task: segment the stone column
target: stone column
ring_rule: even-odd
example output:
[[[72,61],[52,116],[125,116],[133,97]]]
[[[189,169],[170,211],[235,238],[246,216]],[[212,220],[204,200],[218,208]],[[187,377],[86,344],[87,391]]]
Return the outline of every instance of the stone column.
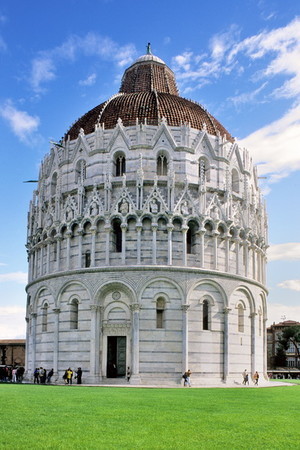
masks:
[[[43,262],[44,258],[44,243],[41,243],[40,248],[40,276],[43,276],[44,272]]]
[[[183,225],[182,228],[182,239],[183,249],[183,253],[182,258],[183,256],[182,262],[185,267],[187,264],[187,232],[189,228],[187,225]]]
[[[31,360],[32,368],[31,372],[33,373],[35,369],[36,365],[36,327],[37,313],[31,313],[31,319],[32,323],[31,336],[32,337],[31,344],[32,353],[31,354]]]
[[[59,272],[61,267],[60,266],[60,261],[61,247],[61,243],[62,237],[60,236],[55,237],[57,238],[57,252],[56,256],[57,260],[56,263],[57,261],[57,271]]]
[[[134,384],[139,384],[140,380],[139,369],[139,317],[140,305],[137,303],[131,305],[132,317],[132,372],[131,370],[132,375],[130,381]]]
[[[27,344],[25,347],[25,366],[26,372],[25,376],[28,381],[31,379],[32,373],[31,369],[29,367],[29,347]],[[29,319],[28,317],[25,318],[26,322],[26,342],[29,343],[30,336]]]
[[[47,240],[46,249],[46,273],[49,274],[50,272],[50,254],[51,244],[51,240],[49,239]]]
[[[181,304],[182,314],[182,373],[183,373],[188,370],[189,359],[188,356],[188,310],[190,306],[189,304],[183,304],[182,306]]]
[[[252,260],[253,268],[253,272],[252,276],[255,281],[256,279],[256,265],[255,250],[255,246],[253,245],[251,246],[252,254]]]
[[[239,238],[235,238],[235,243],[236,259],[236,274],[239,274],[240,270],[239,269],[239,255],[240,257],[239,252]]]
[[[152,264],[155,265],[157,264],[157,232],[158,224],[156,223],[152,223],[151,230],[152,228]]]
[[[249,254],[249,249],[247,241],[244,246],[245,267],[245,277],[248,277],[249,265],[249,260],[248,262]]]
[[[205,230],[199,230],[200,240],[200,267],[204,268],[204,238]]]
[[[251,375],[255,372],[256,368],[255,366],[256,362],[256,325],[255,319],[256,321],[256,313],[252,313],[250,314],[251,326]]]
[[[33,262],[32,255],[31,251],[28,250],[28,282],[31,282],[33,278],[32,273],[32,264]]]
[[[172,265],[172,234],[173,228],[174,228],[172,224],[168,224],[167,226],[168,236],[168,265]]]
[[[70,245],[71,231],[67,231],[66,234],[67,241],[66,258],[66,270],[69,270],[70,268]]]
[[[95,370],[96,376],[100,381],[102,378],[102,368],[100,362],[102,359],[102,319],[103,315],[104,307],[100,306],[97,307],[96,316],[96,325],[95,346]]]
[[[225,239],[225,272],[229,273],[229,236],[226,236]]]
[[[223,311],[224,313],[224,326],[223,347],[223,376],[223,380],[225,383],[229,374],[229,314],[231,310],[230,308],[226,307],[225,307]]]
[[[90,380],[95,383],[96,367],[96,341],[97,319],[97,314],[98,306],[94,304],[90,305],[91,315],[90,336]]]
[[[123,223],[121,224],[122,238],[122,249],[121,260],[123,265],[125,265],[126,261],[126,238],[127,224]]]
[[[111,228],[109,224],[106,224],[104,227],[104,229],[106,233],[106,245],[105,258],[105,262],[106,266],[109,266],[110,262],[109,254],[110,246],[110,234]]]
[[[60,308],[55,308],[53,309],[54,313],[54,326],[53,347],[53,364],[54,374],[58,376],[58,370],[59,350],[59,318]]]
[[[95,267],[95,259],[96,235],[96,231],[97,231],[95,227],[91,227],[90,232],[91,230],[91,267]]]
[[[139,222],[136,226],[137,234],[137,264],[140,265],[141,263],[141,234],[142,226]]]
[[[213,239],[214,257],[213,266],[214,270],[217,270],[218,268],[218,250],[217,246],[218,242],[218,234],[220,234],[216,231],[214,232],[213,233]]]
[[[77,265],[79,269],[82,268],[82,243],[83,229],[80,229],[78,232],[78,260]]]

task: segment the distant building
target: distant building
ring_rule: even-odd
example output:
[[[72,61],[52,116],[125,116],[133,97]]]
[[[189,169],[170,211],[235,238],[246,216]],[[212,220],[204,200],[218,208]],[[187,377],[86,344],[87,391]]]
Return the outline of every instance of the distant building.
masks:
[[[25,366],[25,349],[26,339],[18,339],[12,340],[6,339],[8,340],[0,340],[0,365],[15,366]]]
[[[300,322],[289,320],[275,324],[275,321],[271,326],[267,328],[267,365],[269,370],[276,369],[276,353],[279,346],[279,340],[283,329],[292,326],[300,326]],[[287,368],[297,368],[297,353],[294,344],[290,342],[290,345],[286,352],[287,362]]]

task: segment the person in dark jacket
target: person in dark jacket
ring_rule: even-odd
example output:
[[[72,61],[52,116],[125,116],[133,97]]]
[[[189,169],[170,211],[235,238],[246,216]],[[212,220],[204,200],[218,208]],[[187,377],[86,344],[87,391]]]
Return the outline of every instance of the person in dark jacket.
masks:
[[[79,367],[76,372],[76,376],[75,377],[77,380],[77,384],[81,384],[82,382],[82,371],[81,367]]]

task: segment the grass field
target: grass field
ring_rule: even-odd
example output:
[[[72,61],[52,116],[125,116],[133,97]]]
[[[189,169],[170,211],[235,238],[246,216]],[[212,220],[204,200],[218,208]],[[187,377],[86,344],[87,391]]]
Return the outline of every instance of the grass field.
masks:
[[[1,411],[0,432],[0,449],[194,449],[300,449],[300,444],[300,386],[293,386],[266,388],[204,388],[168,389],[122,388],[75,386],[45,386],[0,384]]]

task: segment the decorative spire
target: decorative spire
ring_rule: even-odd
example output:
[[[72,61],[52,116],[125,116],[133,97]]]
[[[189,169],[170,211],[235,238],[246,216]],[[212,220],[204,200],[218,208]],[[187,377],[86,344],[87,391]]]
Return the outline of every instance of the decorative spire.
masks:
[[[151,46],[151,45],[149,42],[146,47],[147,51],[147,55],[152,55]]]

